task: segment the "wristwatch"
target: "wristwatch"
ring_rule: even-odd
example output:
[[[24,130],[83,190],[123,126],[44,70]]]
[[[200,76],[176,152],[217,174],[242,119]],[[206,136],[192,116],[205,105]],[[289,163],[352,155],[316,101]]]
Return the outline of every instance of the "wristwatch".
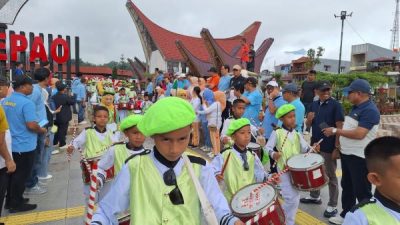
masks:
[[[333,134],[336,134],[337,130],[337,128],[333,128],[332,130]]]

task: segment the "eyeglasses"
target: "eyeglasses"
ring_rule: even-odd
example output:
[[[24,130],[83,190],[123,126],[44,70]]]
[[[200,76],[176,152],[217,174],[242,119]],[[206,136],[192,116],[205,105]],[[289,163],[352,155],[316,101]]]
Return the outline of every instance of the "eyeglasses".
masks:
[[[169,194],[170,201],[175,205],[179,205],[184,204],[184,201],[183,196],[178,186],[177,185],[176,176],[173,170],[174,169],[169,169],[163,174],[163,178],[164,182],[167,186],[175,186],[175,187]]]

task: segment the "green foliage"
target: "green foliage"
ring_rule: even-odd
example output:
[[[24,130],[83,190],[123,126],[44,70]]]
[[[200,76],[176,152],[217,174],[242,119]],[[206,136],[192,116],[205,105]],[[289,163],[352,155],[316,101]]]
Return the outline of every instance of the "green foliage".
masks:
[[[112,70],[112,78],[115,79],[117,78],[117,68],[115,65]]]
[[[274,77],[275,79],[280,86],[284,85],[283,84],[283,82],[281,80],[282,74],[280,73],[276,73],[272,75],[273,79]]]
[[[313,49],[312,48],[307,51],[307,57],[310,59],[305,63],[305,67],[308,71],[309,70],[313,69],[315,65],[320,64],[320,62],[319,58],[322,57],[323,53],[326,50],[320,46],[317,49],[317,51]]]

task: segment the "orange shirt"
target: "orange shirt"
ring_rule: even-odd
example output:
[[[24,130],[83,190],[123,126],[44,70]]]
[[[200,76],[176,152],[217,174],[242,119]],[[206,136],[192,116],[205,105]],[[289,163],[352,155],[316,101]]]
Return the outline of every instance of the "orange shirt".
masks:
[[[245,45],[242,45],[240,52],[241,61],[244,62],[248,62],[249,60],[249,45],[247,44],[243,44]]]
[[[218,86],[220,78],[218,74],[214,74],[213,76],[209,78],[207,82],[210,85],[211,84],[215,87],[211,88],[210,88],[213,92],[218,91]]]

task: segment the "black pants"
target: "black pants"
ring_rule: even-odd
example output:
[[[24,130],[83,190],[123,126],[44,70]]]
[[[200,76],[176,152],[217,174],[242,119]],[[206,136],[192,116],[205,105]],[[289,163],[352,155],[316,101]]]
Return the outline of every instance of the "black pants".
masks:
[[[53,144],[55,145],[59,144],[59,147],[66,145],[66,137],[68,129],[69,124],[68,122],[66,123],[56,123],[57,127],[58,125],[58,130],[55,135],[54,138]]]
[[[33,165],[35,154],[34,150],[29,152],[19,153],[12,153],[14,161],[16,165],[16,169],[15,172],[10,174],[9,179],[9,183],[7,191],[7,198],[6,202],[9,202],[10,208],[17,208],[23,204],[23,194],[25,190],[25,183],[31,173]]]
[[[0,216],[1,218],[2,207],[3,209],[3,204],[6,192],[8,185],[9,175],[5,172],[7,172],[7,168],[5,167],[1,169],[0,170]]]
[[[355,206],[356,202],[356,198],[359,202],[365,199],[368,199],[372,197],[371,189],[371,185],[367,179],[367,175],[368,173],[365,159],[358,157],[354,155],[347,155],[341,154],[341,163],[343,172],[341,181],[342,193],[342,206],[343,210],[340,215],[341,217],[345,217],[346,213],[351,210],[351,208]]]
[[[221,134],[224,124],[225,120],[230,116],[232,104],[230,103],[232,102],[226,101],[226,106],[224,110],[221,115],[222,119],[222,123],[221,127],[219,131]]]

